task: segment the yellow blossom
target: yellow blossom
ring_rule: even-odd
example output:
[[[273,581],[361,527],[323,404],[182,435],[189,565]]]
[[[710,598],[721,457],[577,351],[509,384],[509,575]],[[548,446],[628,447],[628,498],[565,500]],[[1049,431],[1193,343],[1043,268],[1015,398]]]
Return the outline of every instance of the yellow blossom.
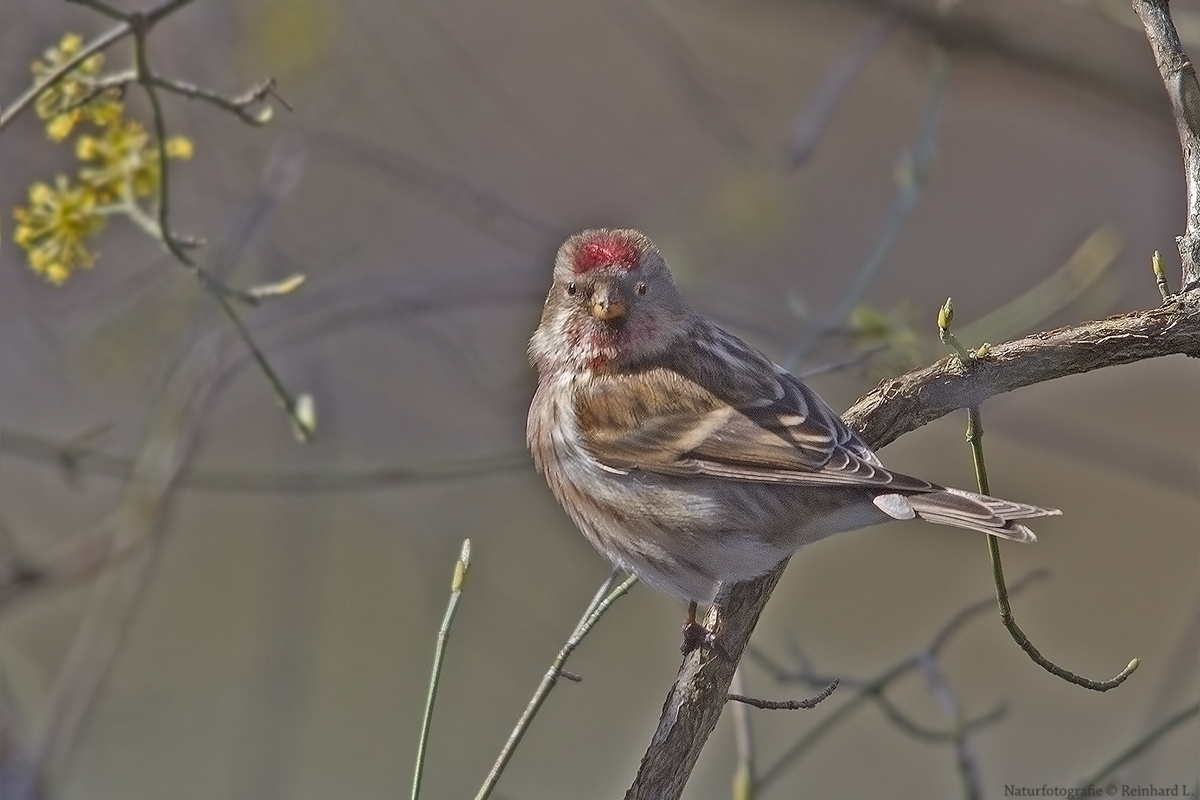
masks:
[[[76,156],[91,165],[81,168],[79,174],[82,181],[94,190],[102,202],[110,202],[118,198],[145,197],[157,193],[160,183],[159,158],[158,149],[143,126],[135,121],[127,120],[122,123],[108,126],[97,136],[81,136],[76,145]],[[169,157],[188,158],[192,152],[192,144],[186,137],[176,136],[167,140],[166,152]]]
[[[55,141],[60,141],[69,135],[77,123],[86,120],[102,126],[109,124],[119,118],[122,112],[121,100],[112,91],[97,91],[97,79],[103,66],[104,56],[98,53],[88,57],[54,84],[40,93],[34,106],[39,117],[46,121],[48,135]],[[33,61],[32,70],[35,80],[39,83],[47,79],[78,54],[84,44],[82,38],[75,34],[66,34],[57,47],[50,47],[40,59]]]
[[[190,159],[193,153],[193,144],[187,137],[180,135],[176,135],[167,139],[166,146],[166,152],[169,157],[184,160]]]
[[[39,181],[30,188],[28,206],[16,208],[14,214],[17,224],[13,238],[26,252],[32,269],[56,285],[61,285],[76,268],[91,266],[95,257],[88,249],[84,240],[98,232],[104,225],[105,217],[97,213],[95,192],[85,186],[72,187],[66,177],[58,176],[53,187]]]

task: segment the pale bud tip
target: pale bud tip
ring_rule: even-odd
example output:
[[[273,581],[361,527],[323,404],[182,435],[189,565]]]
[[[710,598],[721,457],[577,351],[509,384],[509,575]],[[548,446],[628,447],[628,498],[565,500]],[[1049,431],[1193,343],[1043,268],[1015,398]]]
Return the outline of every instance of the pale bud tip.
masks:
[[[458,561],[456,562],[452,580],[452,592],[460,592],[463,590],[467,576],[469,571],[471,546],[469,537],[463,542]]]

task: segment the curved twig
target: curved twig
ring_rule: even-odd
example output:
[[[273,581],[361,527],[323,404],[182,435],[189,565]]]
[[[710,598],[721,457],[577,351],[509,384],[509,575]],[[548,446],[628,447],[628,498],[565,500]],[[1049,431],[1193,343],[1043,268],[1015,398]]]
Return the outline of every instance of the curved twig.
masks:
[[[1103,692],[1115,688],[1125,681],[1140,665],[1139,658],[1133,658],[1124,669],[1111,679],[1099,681],[1087,678],[1065,669],[1041,654],[1016,622],[1011,607],[1005,582],[999,544],[994,537],[987,536],[987,544],[996,592],[996,598],[1002,623],[1013,639],[1030,658],[1033,662],[1048,672],[1073,684],[1095,691]],[[979,491],[986,495],[991,494],[982,444],[983,431],[979,406],[972,406],[968,411],[967,440],[971,450]]]
[[[799,700],[771,701],[734,693],[727,694],[727,701],[733,701],[764,710],[796,710],[813,708],[831,695],[839,684],[839,680],[835,678],[823,689],[817,694],[812,697]]]

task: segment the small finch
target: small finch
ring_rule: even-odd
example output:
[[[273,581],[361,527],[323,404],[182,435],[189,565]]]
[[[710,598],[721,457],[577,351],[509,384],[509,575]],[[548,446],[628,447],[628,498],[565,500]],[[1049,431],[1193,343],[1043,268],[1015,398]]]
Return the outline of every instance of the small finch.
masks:
[[[682,296],[660,252],[649,238],[635,230],[597,229],[573,235],[558,250],[549,294],[528,351],[539,380],[527,420],[527,440],[536,466],[567,513],[593,545],[615,565],[657,589],[689,602],[684,650],[697,646],[696,603],[712,603],[722,585],[762,576],[800,548],[831,535],[892,520],[918,518],[1022,542],[1036,541],[1033,532],[1018,520],[1060,512],[950,488],[888,470],[868,446],[811,389],[755,349],[697,314]]]

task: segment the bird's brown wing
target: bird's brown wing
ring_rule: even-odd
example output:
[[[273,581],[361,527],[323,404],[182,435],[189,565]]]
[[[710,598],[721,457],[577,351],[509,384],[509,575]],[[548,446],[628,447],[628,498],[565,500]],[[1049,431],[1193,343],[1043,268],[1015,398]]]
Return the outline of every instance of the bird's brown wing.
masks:
[[[635,376],[622,376],[596,384],[578,398],[578,420],[585,445],[596,460],[614,470],[638,469],[669,475],[710,475],[734,480],[805,485],[855,485],[908,493],[936,492],[941,486],[886,470],[869,447],[807,386],[732,336],[731,341],[745,349],[740,356],[754,355],[762,368],[750,376],[742,371],[737,387],[719,384],[709,377],[728,374],[728,370],[674,364]],[[633,391],[624,381],[641,382],[641,391]]]

